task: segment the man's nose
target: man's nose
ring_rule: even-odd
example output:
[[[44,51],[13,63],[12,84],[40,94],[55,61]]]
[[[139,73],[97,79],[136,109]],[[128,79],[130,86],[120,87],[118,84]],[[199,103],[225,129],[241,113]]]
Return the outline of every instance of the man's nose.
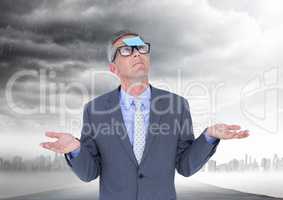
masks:
[[[138,48],[134,48],[133,53],[134,58],[135,57],[140,56],[140,54],[138,50],[136,49]]]

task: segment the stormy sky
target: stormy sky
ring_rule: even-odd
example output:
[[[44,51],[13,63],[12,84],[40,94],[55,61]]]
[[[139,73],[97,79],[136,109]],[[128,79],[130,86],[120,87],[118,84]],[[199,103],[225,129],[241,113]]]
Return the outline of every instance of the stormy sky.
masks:
[[[105,49],[107,40],[112,33],[122,29],[129,29],[141,34],[152,45],[151,58],[150,81],[153,85],[185,96],[190,102],[196,134],[209,124],[214,122],[239,123],[251,131],[252,137],[242,141],[224,141],[215,157],[220,160],[243,155],[246,151],[254,155],[269,155],[276,153],[283,155],[278,138],[282,139],[282,79],[283,26],[282,22],[283,4],[280,0],[269,1],[265,0],[254,1],[242,0],[221,0],[145,1],[124,0],[120,1],[70,0],[63,1],[51,0],[1,0],[0,5],[0,125],[1,131],[0,156],[23,154],[27,156],[45,153],[37,144],[45,140],[44,133],[47,130],[70,132],[79,137],[83,104],[93,98],[115,88],[119,83],[119,79],[109,72]],[[262,145],[266,145],[268,140],[268,150],[261,149]],[[254,149],[249,149],[250,145],[254,145]]]

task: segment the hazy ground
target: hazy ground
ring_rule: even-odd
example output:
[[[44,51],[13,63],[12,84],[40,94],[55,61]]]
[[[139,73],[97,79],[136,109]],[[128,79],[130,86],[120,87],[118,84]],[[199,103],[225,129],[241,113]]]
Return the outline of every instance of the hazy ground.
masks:
[[[191,177],[191,180],[195,180],[212,185],[224,188],[232,189],[243,192],[247,192],[283,198],[283,172],[259,172],[249,173],[244,172],[240,173],[197,173]],[[180,182],[184,184],[186,180],[181,177],[177,176],[176,178],[176,182]]]
[[[42,200],[63,199],[90,199],[95,200],[98,195],[98,179],[90,183],[85,183],[81,181],[71,172],[45,173],[6,173],[0,172],[0,198],[3,199],[14,197],[13,200],[28,199],[38,199]],[[253,199],[257,200],[266,199],[270,199],[265,196],[256,195],[248,193],[258,193],[255,191],[259,190],[258,194],[272,193],[271,195],[278,197],[278,194],[282,194],[282,182],[278,175],[276,182],[272,180],[272,176],[262,176],[257,178],[263,180],[261,181],[254,179],[251,181],[246,181],[254,175],[237,176],[234,174],[227,175],[217,174],[198,173],[192,177],[186,178],[180,176],[176,176],[176,187],[178,196],[178,200],[186,199],[195,200],[215,199],[219,200],[224,199]],[[222,188],[198,182],[200,181],[214,184],[222,187]],[[267,184],[261,186],[261,182],[266,182]],[[243,178],[247,179],[243,182]],[[242,184],[242,188],[238,187]],[[239,191],[249,192],[245,193]],[[257,182],[257,184],[252,184]]]

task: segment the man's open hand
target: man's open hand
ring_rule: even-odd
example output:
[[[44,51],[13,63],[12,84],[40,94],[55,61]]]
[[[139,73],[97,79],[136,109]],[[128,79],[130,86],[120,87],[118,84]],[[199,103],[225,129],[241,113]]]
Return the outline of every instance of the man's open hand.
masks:
[[[249,136],[249,131],[247,130],[239,130],[242,128],[238,125],[233,125],[221,124],[217,124],[210,127],[208,127],[207,132],[209,136],[215,137],[221,139],[233,139],[237,138],[237,139],[241,138],[245,138]]]
[[[40,146],[49,150],[59,153],[68,153],[80,147],[80,141],[70,134],[69,133],[55,132],[47,132],[44,134],[48,137],[53,138],[57,138],[58,140],[54,142],[44,142],[40,144]]]

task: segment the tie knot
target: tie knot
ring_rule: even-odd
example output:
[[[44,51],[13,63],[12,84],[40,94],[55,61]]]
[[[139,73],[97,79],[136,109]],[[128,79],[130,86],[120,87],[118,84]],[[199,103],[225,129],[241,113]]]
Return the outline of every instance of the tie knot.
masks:
[[[135,109],[139,111],[141,111],[141,109],[142,103],[140,99],[134,99],[133,102],[135,106]]]

